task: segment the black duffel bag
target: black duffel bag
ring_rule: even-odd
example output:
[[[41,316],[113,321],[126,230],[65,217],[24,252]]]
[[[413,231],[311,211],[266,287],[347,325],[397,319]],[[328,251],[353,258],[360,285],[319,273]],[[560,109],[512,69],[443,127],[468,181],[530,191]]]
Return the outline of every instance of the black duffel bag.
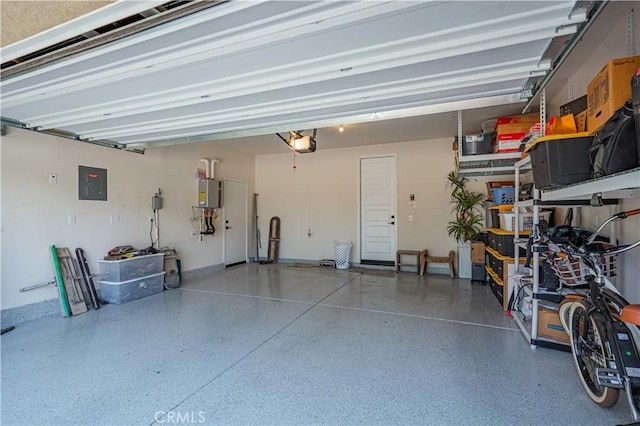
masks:
[[[638,155],[638,141],[636,137],[635,126],[633,115],[633,109],[631,101],[627,101],[625,105],[614,113],[614,115],[607,121],[602,129],[595,136],[590,151],[590,156],[592,167],[592,177],[599,177],[612,174],[637,167],[639,162]]]

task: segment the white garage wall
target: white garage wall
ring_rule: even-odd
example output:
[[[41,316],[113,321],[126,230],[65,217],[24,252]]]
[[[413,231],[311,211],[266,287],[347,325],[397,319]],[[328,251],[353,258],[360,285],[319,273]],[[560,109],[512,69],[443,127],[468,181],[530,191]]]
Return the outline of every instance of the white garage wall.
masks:
[[[362,157],[388,154],[397,156],[398,176],[397,184],[398,194],[397,228],[399,249],[428,249],[435,255],[445,255],[451,249],[457,248],[455,242],[446,234],[446,226],[450,218],[449,193],[445,188],[447,174],[453,167],[452,139],[446,139],[387,144],[328,150],[320,150],[314,153],[297,155],[297,168],[294,174],[292,167],[292,154],[261,155],[256,157],[256,190],[259,194],[259,224],[262,236],[261,257],[267,256],[269,221],[272,216],[278,216],[282,219],[280,257],[284,259],[309,260],[316,261],[323,258],[335,259],[334,240],[354,243],[352,261],[359,261],[358,232],[358,160]],[[416,203],[414,209],[409,206],[409,197],[411,193],[415,194]],[[408,214],[414,214],[414,221],[409,223]],[[309,227],[311,231],[311,238],[306,237]]]
[[[195,271],[221,267],[223,260],[221,213],[215,237],[207,237],[206,243],[199,243],[197,236],[191,236],[191,207],[197,203],[197,183],[194,171],[201,165],[199,158],[219,158],[222,162],[216,166],[216,178],[234,178],[249,182],[249,194],[253,193],[254,158],[205,143],[148,150],[144,155],[136,154],[17,129],[10,128],[1,143],[2,165],[2,265],[1,306],[3,310],[58,297],[55,288],[51,286],[23,293],[18,292],[19,288],[51,280],[53,276],[48,249],[53,244],[73,250],[77,247],[84,248],[93,272],[98,270],[97,260],[105,255],[111,247],[128,244],[140,249],[150,245],[149,233],[150,199],[158,189],[162,190],[164,204],[160,212],[160,245],[175,247],[182,261],[182,271]],[[78,201],[78,165],[108,169],[108,202]],[[58,184],[48,184],[48,173],[58,174]],[[120,224],[110,224],[110,215],[120,215]],[[70,213],[76,216],[76,225],[67,224]],[[248,220],[249,234],[252,227]]]

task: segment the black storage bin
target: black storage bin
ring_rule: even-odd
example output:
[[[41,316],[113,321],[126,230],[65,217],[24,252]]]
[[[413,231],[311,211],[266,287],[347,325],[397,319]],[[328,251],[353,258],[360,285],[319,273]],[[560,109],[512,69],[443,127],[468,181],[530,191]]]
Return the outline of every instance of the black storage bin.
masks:
[[[589,152],[593,137],[584,132],[579,134],[546,136],[539,139],[529,148],[534,183],[537,189],[547,189],[589,180],[591,176],[591,166]]]
[[[508,257],[514,257],[515,252],[514,241],[515,233],[492,228],[487,230],[489,234],[490,247],[497,251],[500,255]],[[520,238],[528,238],[530,232],[520,232]],[[522,257],[526,256],[526,251],[520,247],[519,252],[519,257]]]
[[[489,285],[500,306],[502,307],[503,305],[503,286],[501,286],[497,283],[496,283],[494,279],[490,278],[489,279]]]
[[[479,133],[481,134],[469,135],[464,135],[462,145],[462,155],[472,155],[489,154],[493,152],[493,146],[495,138],[495,133]]]
[[[495,272],[501,277],[502,275],[498,273],[497,269],[499,261],[498,260],[492,253],[493,252],[488,252],[488,264],[493,271]]]
[[[491,227],[499,228],[500,226],[500,212],[497,206],[495,207],[497,208],[490,208],[488,209],[490,216]]]
[[[638,150],[638,154],[639,166],[640,164],[640,69],[638,69],[637,73],[632,79],[632,97],[633,111],[635,123],[636,137],[636,142]]]
[[[484,263],[472,263],[472,281],[486,282],[486,278],[487,276]]]

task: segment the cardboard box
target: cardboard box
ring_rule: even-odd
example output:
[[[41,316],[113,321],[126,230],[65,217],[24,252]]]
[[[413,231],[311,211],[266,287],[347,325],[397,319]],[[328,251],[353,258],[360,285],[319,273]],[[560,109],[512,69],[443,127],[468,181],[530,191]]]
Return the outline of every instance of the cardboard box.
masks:
[[[497,137],[497,141],[520,141],[525,137],[527,133],[525,132],[519,132],[517,133],[513,133],[503,134]]]
[[[587,111],[585,110],[574,116],[576,127],[577,132],[583,132],[587,131]]]
[[[471,244],[471,259],[472,263],[475,263],[484,265],[485,261],[485,244],[480,241],[472,241]]]
[[[592,133],[600,129],[613,114],[617,110],[622,107],[627,100],[631,98],[631,78],[640,66],[640,56],[629,57],[610,60],[592,80],[587,87],[587,131]]]
[[[539,121],[540,115],[538,114],[528,114],[524,115],[505,117],[501,117],[496,120],[496,125],[515,124],[522,124],[529,123],[529,126],[527,128]]]
[[[496,130],[498,138],[503,135],[508,134],[526,133],[536,123],[511,123],[509,124],[502,124],[497,126]]]
[[[564,330],[560,321],[558,311],[543,308],[539,308],[538,313],[538,336],[544,338],[565,343],[570,343],[570,339],[568,335]]]
[[[497,153],[511,152],[515,152],[520,151],[521,139],[524,135],[520,136],[522,137],[512,140],[501,140],[497,142]]]

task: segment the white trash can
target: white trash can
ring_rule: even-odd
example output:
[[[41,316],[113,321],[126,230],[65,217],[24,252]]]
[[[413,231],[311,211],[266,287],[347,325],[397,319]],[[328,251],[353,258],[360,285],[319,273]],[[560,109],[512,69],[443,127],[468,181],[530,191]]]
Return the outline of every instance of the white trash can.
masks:
[[[341,243],[334,240],[335,250],[335,260],[336,268],[341,269],[349,269],[350,265],[350,255],[352,244],[350,243]]]

